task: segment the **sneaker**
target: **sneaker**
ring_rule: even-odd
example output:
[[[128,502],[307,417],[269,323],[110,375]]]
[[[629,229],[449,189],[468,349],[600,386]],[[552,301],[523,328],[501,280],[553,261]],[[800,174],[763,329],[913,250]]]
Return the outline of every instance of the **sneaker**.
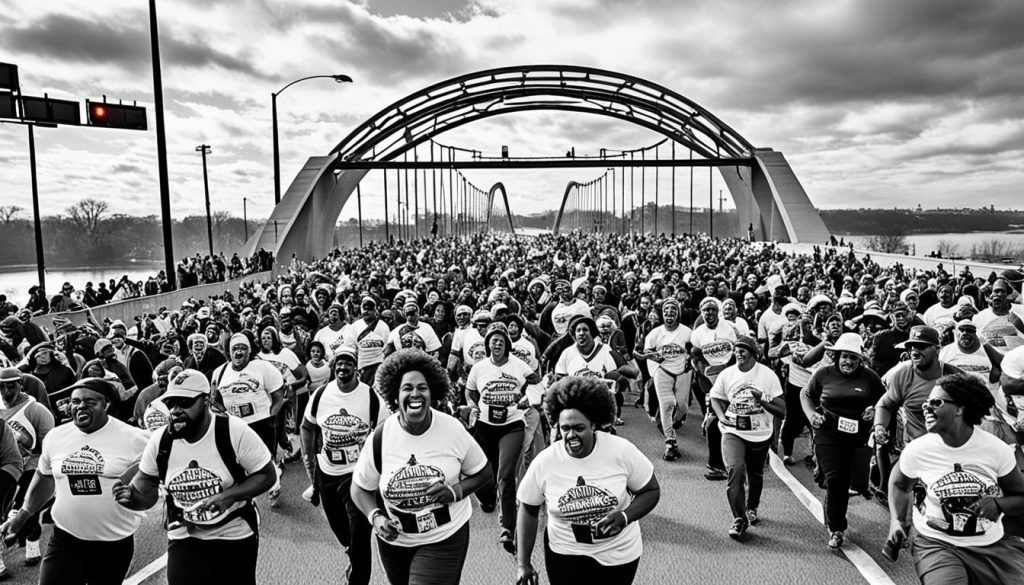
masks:
[[[270,507],[274,508],[278,506],[280,499],[281,488],[276,488],[278,489],[273,489],[268,492],[268,499]]]
[[[294,452],[288,455],[283,459],[283,463],[288,463],[286,464],[294,463],[300,460],[302,456],[301,450],[295,450]]]
[[[748,527],[748,521],[744,518],[735,518],[733,523],[729,531],[730,538],[737,540],[741,540],[743,537]]]
[[[795,460],[789,455],[787,455],[783,457],[783,461],[784,465],[788,467],[796,464]]]
[[[40,545],[38,540],[26,540],[25,551],[24,565],[28,567],[37,565],[41,560],[41,554]]]
[[[749,525],[753,526],[759,523],[759,517],[757,508],[748,508],[746,513],[746,517]]]
[[[621,426],[625,424],[625,421],[622,419],[617,417],[614,422],[614,425],[617,426]]]
[[[830,535],[828,542],[829,549],[833,552],[839,552],[839,551],[844,543],[844,531],[833,531]]]
[[[675,442],[666,442],[665,447],[665,451],[662,458],[666,461],[674,461],[680,458],[680,453]]]
[[[723,469],[719,469],[708,467],[704,475],[705,479],[711,481],[720,481],[728,479],[727,473]]]
[[[313,497],[315,490],[314,486],[311,485],[303,492],[301,497],[308,502],[312,502]]]
[[[488,504],[480,503],[480,508],[483,513],[493,513],[496,508],[496,504]]]
[[[504,528],[501,531],[498,541],[505,551],[512,555],[516,555],[516,547],[515,540],[510,529]]]

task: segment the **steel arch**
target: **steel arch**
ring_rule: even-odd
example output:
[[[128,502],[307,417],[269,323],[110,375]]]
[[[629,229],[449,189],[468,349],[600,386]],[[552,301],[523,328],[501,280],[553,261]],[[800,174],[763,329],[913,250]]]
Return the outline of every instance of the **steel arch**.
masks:
[[[515,228],[506,190],[502,182],[496,182],[490,189],[488,193],[488,208],[486,222],[489,226],[493,209],[494,198],[496,193],[500,192],[506,211],[511,233],[515,234]]]

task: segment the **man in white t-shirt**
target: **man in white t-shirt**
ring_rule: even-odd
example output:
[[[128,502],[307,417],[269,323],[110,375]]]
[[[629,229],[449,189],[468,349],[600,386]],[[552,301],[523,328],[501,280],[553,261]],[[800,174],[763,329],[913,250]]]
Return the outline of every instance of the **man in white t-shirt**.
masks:
[[[450,376],[457,381],[459,388],[464,388],[468,374],[474,364],[486,357],[486,349],[483,336],[492,321],[490,312],[483,310],[478,310],[472,317],[471,326],[459,332],[454,336],[447,366]]]
[[[756,341],[748,336],[740,336],[733,347],[737,362],[723,370],[718,376],[710,392],[711,405],[717,415],[719,428],[722,434],[721,447],[728,477],[727,495],[734,520],[729,532],[730,538],[742,539],[748,527],[759,522],[758,510],[763,486],[763,475],[771,440],[774,417],[784,418],[786,410],[784,395],[778,377],[770,368],[757,362],[758,346]],[[749,492],[745,493],[744,482],[749,485]]]
[[[314,341],[319,341],[324,345],[326,352],[326,360],[332,361],[336,352],[344,343],[344,336],[346,327],[345,320],[345,310],[341,304],[334,302],[327,309],[328,324],[318,330],[314,337]]]
[[[555,282],[555,291],[560,298],[551,312],[552,325],[556,336],[561,336],[567,333],[569,322],[576,316],[582,316],[587,317],[591,316],[591,310],[589,305],[581,299],[574,297],[570,284],[567,280],[561,279]]]
[[[1011,310],[1008,298],[1012,290],[1009,284],[1001,279],[994,282],[989,298],[989,307],[974,316],[973,320],[977,327],[979,336],[983,343],[989,344],[1000,353],[1005,354],[1014,348],[1024,346],[1024,321]]]
[[[406,323],[396,326],[390,333],[388,342],[385,348],[385,356],[399,349],[416,348],[420,349],[435,357],[441,347],[441,343],[432,327],[419,319],[420,311],[418,304],[411,297],[403,304],[403,312],[406,319]]]
[[[214,404],[222,405],[228,414],[239,418],[251,427],[263,441],[274,459],[276,453],[277,439],[276,418],[284,404],[283,392],[284,380],[279,370],[268,361],[250,359],[251,347],[249,338],[240,332],[230,338],[230,361],[213,372],[212,395]],[[280,489],[279,483],[270,491],[269,498],[271,506],[277,505]]]
[[[940,331],[945,331],[955,323],[955,316],[960,307],[955,301],[952,287],[948,284],[941,284],[937,290],[937,295],[939,302],[929,307],[924,313],[923,318],[926,325]],[[882,371],[879,375],[885,374]]]
[[[361,300],[362,319],[354,322],[346,328],[345,333],[346,345],[358,348],[358,364],[360,381],[370,386],[374,385],[378,366],[383,361],[385,348],[390,335],[390,329],[386,323],[378,317],[376,302],[372,297],[366,296]]]
[[[153,434],[142,456],[137,473],[131,483],[114,485],[113,496],[120,505],[131,510],[146,510],[156,504],[161,484],[166,492],[166,527],[168,532],[167,579],[169,585],[190,585],[194,583],[233,583],[255,585],[259,543],[258,530],[259,517],[252,500],[272,487],[276,476],[269,451],[255,432],[237,417],[214,415],[209,408],[210,384],[200,371],[187,369],[175,375],[161,399],[171,412],[170,424]]]
[[[352,585],[366,585],[371,578],[372,560],[370,532],[371,527],[365,516],[353,505],[350,494],[352,475],[365,440],[388,414],[374,391],[356,376],[357,351],[347,345],[338,350],[334,366],[335,378],[311,397],[304,414],[301,430],[302,448],[307,473],[314,486],[331,529],[349,556],[348,583]],[[318,436],[320,448],[316,448]]]

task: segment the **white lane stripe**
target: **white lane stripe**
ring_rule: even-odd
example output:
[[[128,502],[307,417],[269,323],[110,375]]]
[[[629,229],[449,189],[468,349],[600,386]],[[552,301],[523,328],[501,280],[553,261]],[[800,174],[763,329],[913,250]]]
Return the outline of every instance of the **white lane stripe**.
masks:
[[[122,585],[139,585],[147,579],[155,574],[165,567],[167,562],[167,554],[165,553],[134,574],[125,579]]]
[[[812,515],[820,523],[824,525],[824,511],[821,502],[804,486],[793,476],[776,453],[769,451],[769,457],[770,465],[773,471],[787,486],[800,502]],[[866,552],[848,539],[843,546],[843,553],[870,585],[896,585],[886,573]]]

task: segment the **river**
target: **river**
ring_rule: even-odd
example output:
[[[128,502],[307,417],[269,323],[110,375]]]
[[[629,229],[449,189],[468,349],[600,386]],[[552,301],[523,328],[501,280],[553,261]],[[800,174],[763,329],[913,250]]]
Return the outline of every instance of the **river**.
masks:
[[[945,242],[955,247],[955,255],[966,257],[970,257],[972,248],[984,246],[992,242],[999,242],[1015,250],[1018,255],[1024,252],[1024,232],[1015,231],[1013,232],[980,232],[958,233],[920,234],[906,235],[906,243],[912,247],[911,253],[916,255],[923,256],[939,249],[941,243]],[[846,242],[852,241],[856,247],[861,248],[871,235],[849,235],[843,237]],[[1024,260],[1018,257],[1018,261]]]
[[[84,289],[86,282],[92,282],[95,288],[100,282],[119,281],[124,274],[134,281],[145,281],[151,276],[155,276],[165,265],[161,262],[141,262],[129,265],[80,268],[55,268],[46,271],[46,290],[49,298],[59,291],[64,282],[70,282],[77,290]],[[39,282],[36,269],[20,266],[10,268],[0,267],[0,294],[6,295],[10,301],[19,306],[24,305],[28,299],[28,289]]]

